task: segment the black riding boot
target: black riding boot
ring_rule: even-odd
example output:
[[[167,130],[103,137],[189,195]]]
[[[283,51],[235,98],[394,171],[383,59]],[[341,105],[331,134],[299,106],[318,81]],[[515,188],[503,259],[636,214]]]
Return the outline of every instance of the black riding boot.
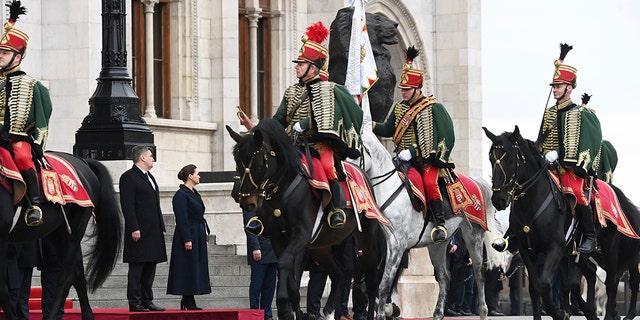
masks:
[[[29,169],[27,170],[21,171],[24,181],[26,185],[26,194],[29,205],[25,213],[25,222],[27,226],[37,226],[43,223],[43,218],[42,211],[40,208],[40,193],[37,175],[36,171],[33,169]]]
[[[447,230],[445,226],[445,218],[444,213],[442,208],[443,206],[442,200],[431,200],[428,204],[435,221],[436,225],[431,232],[431,238],[433,242],[440,242],[445,241],[448,235]]]
[[[577,250],[582,253],[592,253],[596,246],[596,241],[595,228],[593,218],[593,212],[589,206],[578,205],[575,209],[577,218],[582,226],[582,240]]]
[[[328,223],[331,228],[340,228],[345,224],[346,220],[346,215],[343,209],[346,207],[346,199],[342,185],[339,180],[336,179],[329,181],[330,190],[332,195],[332,200],[330,205],[332,208],[327,217]]]
[[[255,217],[250,218],[245,227],[246,231],[257,236],[261,236],[264,230],[264,226],[260,219],[259,220],[258,216],[253,216]]]

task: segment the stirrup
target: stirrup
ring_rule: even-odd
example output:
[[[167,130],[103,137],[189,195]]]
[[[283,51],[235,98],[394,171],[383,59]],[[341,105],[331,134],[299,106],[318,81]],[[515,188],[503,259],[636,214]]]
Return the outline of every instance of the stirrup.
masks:
[[[31,206],[31,207],[27,209],[24,215],[25,224],[30,227],[40,226],[43,222],[43,216],[42,211],[39,206]],[[28,217],[35,212],[38,216],[35,220],[29,221]]]
[[[334,229],[343,227],[345,225],[346,221],[346,213],[341,209],[340,208],[336,208],[336,209],[331,210],[327,216],[327,222],[330,228]],[[332,224],[332,218],[338,214],[342,216],[342,221],[337,222],[336,224]]]
[[[492,240],[491,247],[494,248],[496,251],[501,252],[505,252],[507,249],[509,245],[509,243],[508,239],[503,237],[504,236],[497,236]],[[502,240],[502,243],[499,243],[500,240]]]
[[[264,230],[264,226],[262,222],[259,218],[258,216],[254,216],[250,218],[245,226],[245,230],[257,236],[261,236],[263,234]],[[260,225],[259,226],[259,227],[255,225],[256,224]]]
[[[448,237],[448,233],[447,229],[443,226],[435,226],[431,231],[430,236],[432,241],[437,242],[435,243],[444,242]],[[434,233],[439,230],[444,232],[444,239],[442,240],[437,240],[439,241],[434,240]]]

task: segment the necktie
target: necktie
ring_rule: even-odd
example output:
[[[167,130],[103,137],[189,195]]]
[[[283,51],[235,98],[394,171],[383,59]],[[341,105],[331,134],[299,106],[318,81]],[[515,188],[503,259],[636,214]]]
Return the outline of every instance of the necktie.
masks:
[[[149,182],[154,190],[155,190],[155,185],[149,174],[149,172],[145,172],[145,174]]]

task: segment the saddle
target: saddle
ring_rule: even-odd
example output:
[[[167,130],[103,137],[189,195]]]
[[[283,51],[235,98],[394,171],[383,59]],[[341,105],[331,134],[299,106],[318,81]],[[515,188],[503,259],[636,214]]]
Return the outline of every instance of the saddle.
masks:
[[[70,163],[58,155],[51,153],[45,153],[44,160],[49,166],[49,168],[41,168],[39,176],[41,192],[41,201],[57,203],[64,205],[68,203],[73,203],[85,207],[94,207],[94,206],[75,169]],[[13,199],[14,205],[18,205],[25,195],[26,185],[9,151],[4,148],[0,148],[0,174],[7,178],[1,179],[0,185],[13,195]]]
[[[451,207],[454,215],[464,215],[471,221],[481,226],[484,230],[488,230],[487,223],[484,195],[481,188],[476,181],[465,175],[457,173],[451,175],[454,180],[451,182],[444,182],[442,177],[438,178],[439,184],[443,184]],[[398,174],[405,184],[415,210],[421,211],[426,219],[427,211],[427,201],[424,187],[421,175],[416,168],[407,163],[405,164],[397,165],[398,170]]]
[[[381,213],[376,203],[366,178],[358,167],[348,162],[341,162],[343,169],[344,179],[340,179],[342,187],[346,196],[346,208],[357,210],[359,214],[364,212],[364,216],[371,219],[376,219],[381,223],[389,225],[390,223]],[[326,207],[331,200],[329,182],[327,177],[318,158],[311,157],[312,170],[310,170],[306,156],[303,154],[301,158],[308,182],[315,189],[317,198],[322,200],[322,206]],[[310,175],[313,171],[313,176]]]

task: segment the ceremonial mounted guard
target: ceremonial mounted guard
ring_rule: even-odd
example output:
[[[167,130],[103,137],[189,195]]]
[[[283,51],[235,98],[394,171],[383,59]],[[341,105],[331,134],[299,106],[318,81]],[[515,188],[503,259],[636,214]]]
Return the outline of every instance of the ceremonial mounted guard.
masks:
[[[401,91],[403,100],[396,103],[385,122],[373,122],[373,132],[380,136],[391,137],[396,147],[397,159],[408,162],[418,170],[422,178],[428,208],[434,218],[436,226],[431,233],[432,241],[437,242],[444,241],[448,236],[445,225],[445,216],[443,212],[443,198],[438,185],[438,177],[447,177],[449,181],[453,181],[451,170],[455,167],[450,155],[455,143],[455,134],[452,119],[443,105],[437,101],[434,96],[425,96],[422,91],[425,71],[413,67],[413,61],[420,52],[412,46],[406,50],[406,60],[398,87]]]
[[[20,1],[14,0],[9,6],[10,18],[4,25],[4,33],[0,41],[0,70],[2,77],[0,84],[0,111],[3,121],[0,125],[0,134],[3,146],[9,149],[26,185],[26,198],[28,205],[25,215],[25,221],[28,226],[36,226],[42,224],[42,211],[40,207],[40,195],[37,170],[33,159],[41,159],[48,134],[48,125],[52,110],[52,105],[47,88],[40,82],[20,69],[20,65],[26,54],[28,35],[14,26],[20,15],[26,13],[26,9],[22,7]]]
[[[341,181],[343,175],[339,163],[348,157],[354,159],[359,157],[360,139],[359,135],[362,119],[362,111],[346,88],[341,85],[326,80],[326,70],[329,58],[328,51],[322,44],[330,32],[322,23],[318,22],[310,26],[302,38],[303,43],[298,56],[294,61],[296,76],[300,81],[286,89],[282,100],[273,118],[283,125],[287,134],[291,136],[297,146],[303,148],[307,145],[317,152],[328,181],[332,199],[329,205],[327,219],[330,227],[337,228],[345,225],[346,217],[344,210],[346,204],[346,198]]]

